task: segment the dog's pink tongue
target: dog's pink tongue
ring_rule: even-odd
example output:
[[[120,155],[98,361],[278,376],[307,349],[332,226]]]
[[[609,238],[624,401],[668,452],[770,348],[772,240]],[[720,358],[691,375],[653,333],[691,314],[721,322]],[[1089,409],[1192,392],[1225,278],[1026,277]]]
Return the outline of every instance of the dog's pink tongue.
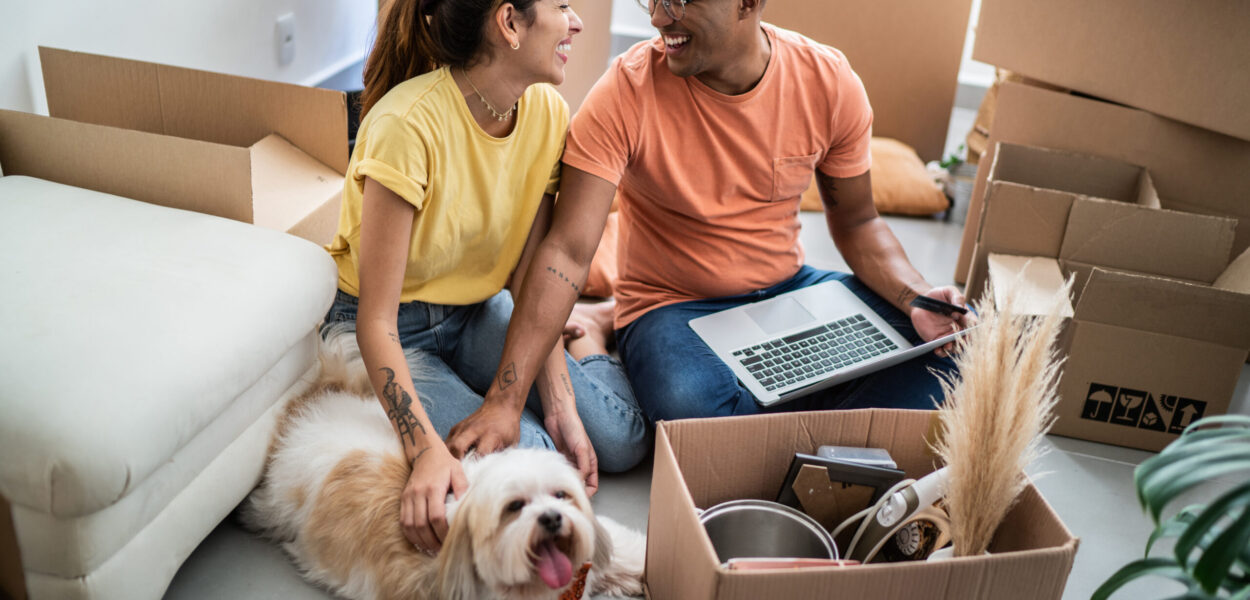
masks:
[[[566,587],[572,578],[571,561],[555,545],[552,541],[546,541],[539,546],[537,566],[540,577],[552,590]]]

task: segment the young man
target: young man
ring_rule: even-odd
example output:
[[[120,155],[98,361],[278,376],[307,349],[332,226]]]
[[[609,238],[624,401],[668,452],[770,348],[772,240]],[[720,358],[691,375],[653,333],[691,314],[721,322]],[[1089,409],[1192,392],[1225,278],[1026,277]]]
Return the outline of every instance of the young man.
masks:
[[[535,257],[509,330],[499,372],[482,408],[452,431],[452,451],[490,451],[514,441],[516,417],[541,361],[541,351],[557,340],[584,281],[613,197],[619,191],[621,212],[615,323],[622,357],[640,403],[651,420],[756,413],[763,409],[686,323],[692,318],[828,280],[839,280],[913,341],[934,339],[970,323],[911,308],[908,301],[921,294],[962,305],[965,298],[953,287],[934,288],[910,265],[899,243],[873,207],[869,175],[872,113],[862,84],[841,53],[796,34],[760,23],[764,0],[642,0],[661,37],[638,45],[617,59],[593,89],[571,124],[554,224]],[[914,360],[775,408],[779,410],[880,407],[932,408],[942,392],[930,367],[949,371],[948,346],[926,360]],[[855,275],[818,271],[804,265],[797,218],[799,197],[816,171],[831,236]]]

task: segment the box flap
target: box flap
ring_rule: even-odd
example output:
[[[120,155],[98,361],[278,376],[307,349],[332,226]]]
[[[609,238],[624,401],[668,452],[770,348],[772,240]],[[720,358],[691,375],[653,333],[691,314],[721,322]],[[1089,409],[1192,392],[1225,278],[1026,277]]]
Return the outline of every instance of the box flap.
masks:
[[[1016,83],[1004,83],[1000,88],[988,153],[993,153],[993,143],[1007,141],[1106,156],[1146,167],[1165,207],[1240,218],[1233,253],[1239,253],[1250,245],[1250,176],[1250,142],[1179,123],[1141,110]],[[992,156],[985,156],[968,207],[967,223],[979,222]],[[955,274],[955,281],[963,282],[971,265],[976,239],[976,228],[965,228]]]
[[[1035,315],[1044,315],[1049,314],[1051,303],[1063,287],[1065,281],[1057,260],[1052,258],[1032,256],[1017,256],[1001,254],[990,254],[988,258],[989,280],[993,290],[994,297],[1001,302],[1011,291],[1013,286],[1018,294],[1015,307],[1018,314]],[[1073,311],[1070,301],[1061,308],[1060,317],[1073,317]]]
[[[1231,262],[1225,271],[1214,282],[1213,287],[1245,294],[1250,294],[1250,249],[1247,249]]]
[[[1060,254],[1062,259],[1114,268],[1211,283],[1227,265],[1236,224],[1234,219],[1177,212],[1083,197],[1073,204]]]
[[[1139,186],[1150,181],[1143,180],[1141,167],[1101,156],[1068,152],[1040,147],[1000,142],[995,145],[993,163],[989,177],[991,181],[1008,181],[1030,186],[1132,203],[1150,198],[1149,192],[1143,193]]]
[[[1139,176],[1138,193],[1136,204],[1143,207],[1159,209],[1163,207],[1149,171],[1142,169]]]
[[[1204,341],[1239,349],[1250,349],[1250,295],[1159,277],[1118,272],[1094,268],[1076,306],[1075,313],[1077,321],[1085,321]]]
[[[279,231],[288,231],[324,206],[328,199],[342,194],[344,177],[308,155],[277,134],[270,134],[251,147],[254,224]],[[311,240],[324,245],[331,240]]]
[[[345,173],[348,161],[347,146],[346,101],[344,92],[300,86],[45,47],[39,48],[50,116],[85,122],[157,133],[247,148],[271,133],[277,133],[341,175]]]
[[[987,198],[987,211],[981,225],[980,241],[988,250],[1015,254],[1057,257],[1061,249],[1074,196],[1054,190],[1036,188],[1007,182],[991,182]]]
[[[24,175],[165,206],[189,210],[247,222],[252,220],[250,160],[248,149],[131,130],[108,127],[11,111],[0,110],[0,160],[9,175]]]

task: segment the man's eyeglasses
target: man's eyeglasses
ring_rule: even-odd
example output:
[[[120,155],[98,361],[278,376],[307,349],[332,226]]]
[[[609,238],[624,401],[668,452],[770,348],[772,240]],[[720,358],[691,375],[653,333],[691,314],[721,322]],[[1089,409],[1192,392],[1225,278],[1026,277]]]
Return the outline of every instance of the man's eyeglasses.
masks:
[[[639,6],[650,15],[654,15],[657,6],[662,4],[667,15],[674,21],[679,21],[684,17],[685,7],[687,0],[636,0]]]

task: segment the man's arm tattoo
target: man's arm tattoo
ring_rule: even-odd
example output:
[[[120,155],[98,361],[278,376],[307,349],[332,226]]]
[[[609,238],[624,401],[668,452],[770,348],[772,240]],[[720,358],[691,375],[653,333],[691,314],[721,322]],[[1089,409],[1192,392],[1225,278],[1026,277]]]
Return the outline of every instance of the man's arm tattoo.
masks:
[[[896,304],[900,306],[907,306],[911,299],[918,295],[908,287],[904,286],[900,291],[896,297]]]
[[[416,445],[414,429],[419,429],[422,435],[426,435],[426,430],[420,422],[411,411],[412,400],[405,390],[394,381],[395,374],[393,370],[383,366],[380,370],[386,374],[387,380],[383,387],[382,394],[388,405],[388,417],[395,423],[401,437],[406,437],[411,445]]]
[[[824,193],[822,200],[829,208],[833,208],[837,206],[837,201],[836,197],[837,191],[837,183],[835,179],[827,176],[818,176],[818,180],[823,185]]]
[[[510,363],[500,371],[497,381],[498,388],[502,391],[508,388],[516,381],[516,377],[514,363]]]
[[[548,266],[546,270],[554,274],[561,279],[567,283],[580,295],[580,287],[570,279],[562,272],[552,267]]]
[[[569,395],[574,395],[574,391],[567,374],[561,374],[560,377],[566,391]]]
[[[393,332],[388,332],[388,337],[393,341],[397,343],[400,343],[400,339],[397,333]]]

